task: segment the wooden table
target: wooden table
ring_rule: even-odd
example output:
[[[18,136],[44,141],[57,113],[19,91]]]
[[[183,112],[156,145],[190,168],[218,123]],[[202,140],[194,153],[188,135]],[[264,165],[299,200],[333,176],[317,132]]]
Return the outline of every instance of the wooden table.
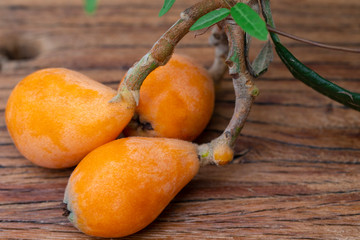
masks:
[[[261,92],[255,102],[250,115],[237,143],[237,157],[231,164],[222,167],[212,166],[204,167],[188,186],[176,197],[155,222],[129,239],[360,239],[360,113],[346,108],[323,96],[294,79],[276,56],[267,73],[255,81]],[[0,48],[7,57],[2,56],[0,72],[0,239],[91,239],[74,228],[62,214],[60,205],[67,180],[72,170],[50,170],[35,166],[20,155],[8,135],[4,119],[5,104],[12,88],[25,76],[38,69],[49,67],[68,67],[115,88],[129,67],[147,52],[164,31],[174,23],[181,11],[193,4],[191,0],[178,0],[171,11],[162,18],[156,17],[164,1],[160,0],[101,0],[96,16],[88,16],[83,12],[81,1],[63,0],[15,0],[7,1],[1,0],[0,5]],[[360,49],[360,0],[339,1],[335,0],[306,1],[278,0],[272,1],[274,18],[279,29],[313,40]],[[284,44],[302,61],[329,79],[347,88],[360,91],[360,55],[322,49],[282,38]],[[197,142],[205,142],[219,135],[229,121],[234,105],[234,97],[230,78],[226,77],[217,96],[215,113],[211,122]],[[176,51],[192,56],[205,66],[210,66],[213,58],[213,48],[207,44],[208,32],[196,37],[191,33],[182,40]],[[251,55],[252,59],[262,44],[254,40]]]

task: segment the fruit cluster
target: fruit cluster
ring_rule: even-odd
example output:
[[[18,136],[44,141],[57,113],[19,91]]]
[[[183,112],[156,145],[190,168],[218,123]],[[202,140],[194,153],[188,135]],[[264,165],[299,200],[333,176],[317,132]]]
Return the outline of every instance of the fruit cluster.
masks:
[[[174,54],[167,64],[158,68],[149,74],[143,83],[139,95],[139,103],[131,91],[121,91],[121,98],[113,101],[116,91],[79,73],[66,69],[53,68],[40,70],[26,77],[15,87],[10,96],[6,108],[6,123],[10,134],[17,148],[27,159],[40,166],[48,168],[65,168],[76,166],[69,180],[65,191],[64,202],[67,206],[66,212],[71,222],[80,230],[89,235],[104,237],[121,237],[137,232],[153,221],[171,200],[195,175],[199,168],[198,150],[197,145],[191,143],[205,128],[211,117],[214,105],[214,89],[213,82],[206,70],[187,57]],[[122,131],[127,138],[117,139]]]

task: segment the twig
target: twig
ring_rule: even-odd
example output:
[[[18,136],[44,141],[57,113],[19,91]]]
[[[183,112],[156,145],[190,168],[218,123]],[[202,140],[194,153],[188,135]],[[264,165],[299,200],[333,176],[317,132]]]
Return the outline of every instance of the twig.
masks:
[[[360,49],[348,48],[339,46],[335,46],[318,42],[306,39],[284,32],[272,27],[269,25],[267,25],[267,27],[268,31],[273,32],[291,39],[302,42],[319,47],[328,49],[341,51],[346,52],[356,53],[360,53]]]
[[[212,65],[209,69],[208,71],[211,76],[213,80],[215,85],[218,85],[223,77],[227,69],[226,58],[228,54],[229,49],[228,42],[226,34],[220,25],[220,23],[216,25],[215,25],[213,29],[212,30],[212,34],[209,39],[209,43],[214,46],[215,46],[215,54],[214,61]]]

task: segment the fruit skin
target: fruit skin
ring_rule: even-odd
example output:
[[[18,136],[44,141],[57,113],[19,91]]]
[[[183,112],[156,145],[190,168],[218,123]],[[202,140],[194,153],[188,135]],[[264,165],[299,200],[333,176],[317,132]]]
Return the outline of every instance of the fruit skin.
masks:
[[[128,136],[144,136],[174,138],[190,141],[194,140],[205,128],[211,118],[214,106],[214,86],[213,81],[208,73],[205,69],[198,65],[191,59],[185,56],[174,54],[166,65],[159,67],[149,74],[143,83],[140,89],[140,100],[133,119],[123,133]]]
[[[125,101],[117,103],[109,103],[110,99],[116,95],[116,91],[77,72],[60,68],[51,68],[37,71],[31,74],[17,84],[9,97],[5,112],[7,128],[18,150],[28,159],[38,165],[49,168],[64,168],[74,166],[89,152],[99,146],[115,139],[129,122],[134,112],[134,105]]]
[[[101,237],[120,237],[132,234],[142,229],[152,222],[162,211],[179,191],[195,176],[199,168],[196,146],[191,143],[176,139],[133,137],[129,137],[113,141],[94,150],[85,157],[76,168],[70,178],[65,193],[64,201],[67,205],[70,212],[69,219],[77,228],[86,234]]]

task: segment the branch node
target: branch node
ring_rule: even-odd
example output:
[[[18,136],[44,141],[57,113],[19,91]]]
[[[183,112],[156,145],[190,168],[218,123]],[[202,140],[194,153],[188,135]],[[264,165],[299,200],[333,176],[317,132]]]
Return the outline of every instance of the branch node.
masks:
[[[189,14],[184,11],[185,12],[181,12],[180,14],[180,18],[185,21],[191,20],[190,19],[190,18]]]
[[[250,90],[250,95],[254,97],[257,97],[260,93],[260,91],[255,85],[251,87]]]

